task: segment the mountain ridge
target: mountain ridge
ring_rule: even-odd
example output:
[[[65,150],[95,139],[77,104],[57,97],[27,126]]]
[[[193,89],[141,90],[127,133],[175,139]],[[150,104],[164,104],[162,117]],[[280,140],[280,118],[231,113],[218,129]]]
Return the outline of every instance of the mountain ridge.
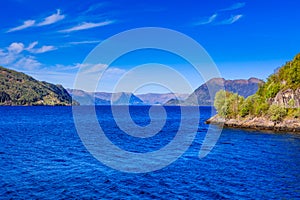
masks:
[[[67,90],[74,100],[78,101],[81,105],[132,105],[142,105],[143,101],[135,95],[131,93],[123,92],[114,93],[102,92],[87,92],[82,90],[76,89],[70,89],[68,88]]]
[[[178,102],[183,105],[201,105],[205,106],[212,105],[215,95],[219,90],[224,89],[231,92],[235,92],[245,97],[247,97],[255,93],[258,89],[259,85],[263,83],[263,81],[257,78],[252,77],[248,79],[243,79],[227,80],[223,78],[213,78],[209,80],[205,83],[198,87],[184,102],[178,101],[174,101],[174,99],[171,99],[168,103],[167,101],[166,105],[173,105],[173,102]]]
[[[62,85],[56,85],[43,81],[39,81],[28,75],[24,73],[13,70],[6,68],[0,66],[0,105],[72,105],[72,98]],[[74,104],[78,104],[75,101]]]

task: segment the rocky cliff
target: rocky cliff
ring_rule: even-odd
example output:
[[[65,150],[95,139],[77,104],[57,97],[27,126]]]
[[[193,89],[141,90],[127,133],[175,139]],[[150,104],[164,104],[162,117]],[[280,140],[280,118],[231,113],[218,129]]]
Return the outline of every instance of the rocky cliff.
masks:
[[[281,106],[287,108],[296,108],[300,107],[300,88],[295,89],[297,90],[289,89],[287,89],[279,91],[274,98],[270,98],[269,100],[269,104],[271,104]]]

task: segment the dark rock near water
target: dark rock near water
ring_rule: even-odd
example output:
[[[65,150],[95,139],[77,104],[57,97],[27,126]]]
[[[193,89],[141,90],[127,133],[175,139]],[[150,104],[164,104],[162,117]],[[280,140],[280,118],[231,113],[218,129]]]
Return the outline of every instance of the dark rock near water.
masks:
[[[219,116],[220,115],[215,115],[206,121],[207,124],[214,124],[226,127],[247,129],[260,130],[280,132],[291,132],[300,133],[300,120],[298,119],[291,119],[285,120],[281,122],[274,122],[269,119],[265,117],[252,117],[236,119],[225,119]]]

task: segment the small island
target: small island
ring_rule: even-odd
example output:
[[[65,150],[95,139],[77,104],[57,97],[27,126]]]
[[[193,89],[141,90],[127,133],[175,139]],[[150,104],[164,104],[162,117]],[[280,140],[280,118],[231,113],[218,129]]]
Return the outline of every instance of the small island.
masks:
[[[214,105],[217,111],[217,114],[205,122],[209,124],[214,124],[223,125],[226,127],[242,128],[260,130],[282,131],[289,132],[295,132],[300,133],[300,55],[298,53],[292,61],[288,62],[269,77],[265,83],[261,85],[256,93],[246,98],[235,93],[222,90],[217,93],[215,97]]]

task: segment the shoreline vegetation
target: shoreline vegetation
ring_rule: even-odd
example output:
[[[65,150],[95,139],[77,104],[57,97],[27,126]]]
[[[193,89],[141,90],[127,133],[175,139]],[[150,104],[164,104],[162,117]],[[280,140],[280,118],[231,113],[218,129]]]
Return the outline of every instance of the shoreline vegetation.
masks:
[[[222,90],[217,93],[215,97],[214,105],[217,111],[217,114],[206,121],[206,123],[211,124],[223,125],[227,127],[247,129],[279,131],[294,132],[300,133],[300,55],[299,53],[292,61],[288,62],[268,78],[266,83],[262,84],[256,93],[246,98],[234,93]]]

